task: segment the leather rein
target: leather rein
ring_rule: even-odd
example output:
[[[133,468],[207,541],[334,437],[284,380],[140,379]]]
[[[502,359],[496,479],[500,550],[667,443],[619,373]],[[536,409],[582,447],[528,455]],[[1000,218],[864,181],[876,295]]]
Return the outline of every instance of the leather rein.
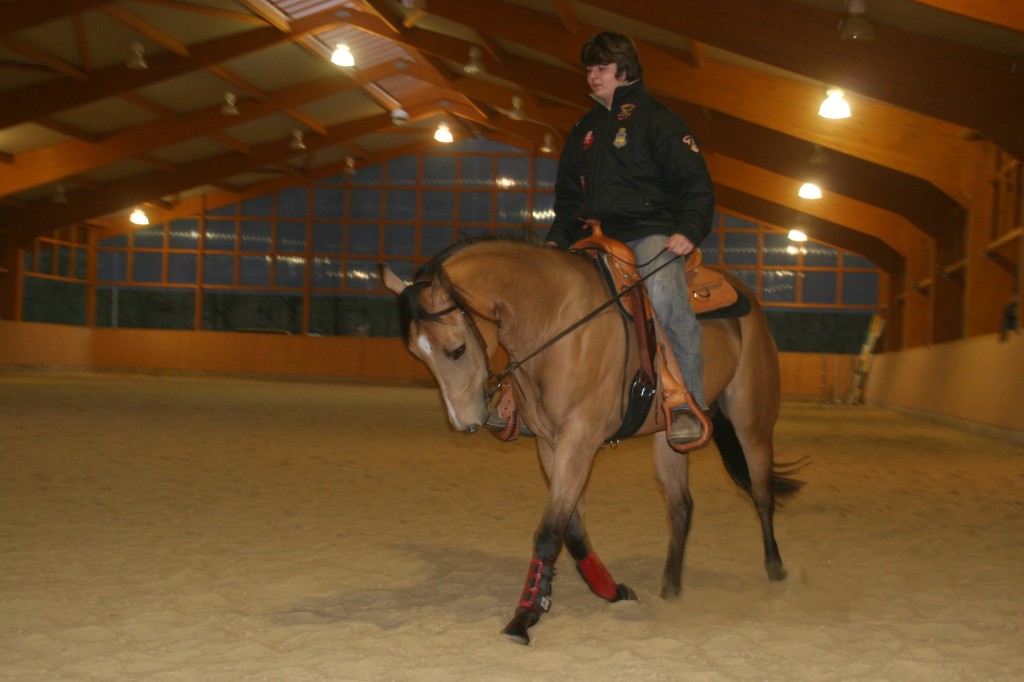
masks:
[[[430,314],[435,319],[457,311],[462,313],[483,351],[487,365],[487,384],[494,377],[493,387],[487,391],[486,398],[489,402],[507,377],[517,370],[526,362],[535,357],[558,341],[588,322],[640,286],[651,276],[682,256],[675,255],[664,263],[615,294],[596,308],[550,338],[523,358],[517,360],[510,355],[511,362],[497,375],[493,372],[487,352],[487,346],[476,322],[477,317],[493,324],[500,329],[500,320],[485,315],[463,303],[455,302],[447,308]],[[664,248],[646,263],[633,265],[635,267],[645,266],[653,262],[668,250]],[[612,254],[606,254],[610,257],[616,257]]]

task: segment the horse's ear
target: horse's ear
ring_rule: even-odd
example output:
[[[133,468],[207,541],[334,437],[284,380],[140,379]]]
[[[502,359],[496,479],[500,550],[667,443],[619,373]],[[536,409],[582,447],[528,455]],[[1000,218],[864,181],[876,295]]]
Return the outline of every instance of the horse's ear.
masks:
[[[408,285],[392,271],[386,263],[382,262],[378,262],[378,272],[381,281],[386,288],[398,296]]]

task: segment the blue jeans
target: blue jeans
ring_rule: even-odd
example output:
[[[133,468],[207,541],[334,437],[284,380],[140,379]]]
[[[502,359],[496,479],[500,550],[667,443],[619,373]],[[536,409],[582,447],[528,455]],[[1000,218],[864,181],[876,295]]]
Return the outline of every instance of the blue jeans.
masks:
[[[681,371],[683,381],[700,407],[706,409],[703,387],[703,363],[701,327],[690,303],[690,295],[686,284],[683,258],[660,269],[645,282],[655,316],[663,328]],[[640,276],[644,277],[675,255],[667,251],[658,256],[668,239],[665,235],[653,235],[626,243],[636,255]],[[647,265],[643,265],[657,256],[656,260]]]

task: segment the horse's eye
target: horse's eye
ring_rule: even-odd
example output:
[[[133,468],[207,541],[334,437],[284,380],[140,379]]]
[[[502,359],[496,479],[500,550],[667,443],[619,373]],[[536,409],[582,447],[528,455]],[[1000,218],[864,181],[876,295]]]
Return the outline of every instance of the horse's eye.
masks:
[[[453,360],[457,360],[464,356],[466,352],[466,345],[462,344],[457,348],[450,352],[450,356]]]

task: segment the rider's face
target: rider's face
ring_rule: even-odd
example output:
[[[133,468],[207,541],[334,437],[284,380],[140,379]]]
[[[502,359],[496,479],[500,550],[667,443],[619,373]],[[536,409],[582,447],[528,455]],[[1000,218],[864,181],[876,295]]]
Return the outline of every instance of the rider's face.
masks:
[[[587,67],[586,71],[588,83],[594,95],[604,102],[606,106],[610,108],[616,87],[627,82],[625,78],[616,76],[617,64],[613,62],[608,64],[600,64]]]

